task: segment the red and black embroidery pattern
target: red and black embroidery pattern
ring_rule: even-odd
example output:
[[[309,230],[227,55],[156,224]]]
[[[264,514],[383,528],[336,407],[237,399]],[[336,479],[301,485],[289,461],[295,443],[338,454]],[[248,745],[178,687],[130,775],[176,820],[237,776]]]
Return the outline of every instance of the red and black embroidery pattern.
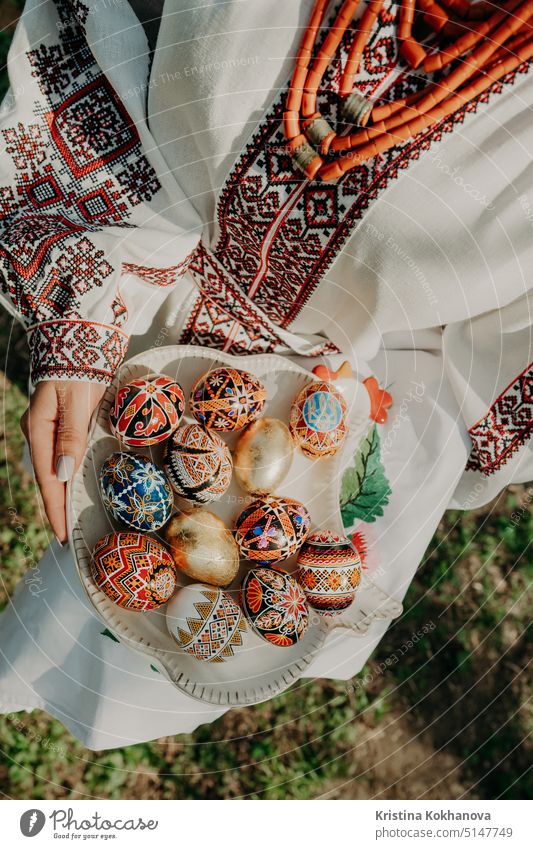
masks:
[[[217,229],[211,246],[202,246],[201,265],[209,268],[211,293],[206,292],[201,279],[202,271],[194,260],[190,269],[204,294],[193,307],[203,328],[197,335],[194,321],[189,322],[182,340],[216,345],[218,334],[214,324],[209,332],[205,297],[213,299],[221,310],[228,304],[217,296],[214,274],[218,274],[220,292],[233,291],[233,300],[242,295],[276,326],[289,329],[343,247],[367,208],[399,173],[419,158],[422,153],[465,120],[468,113],[473,113],[503,86],[499,81],[490,90],[414,140],[408,141],[351,171],[335,185],[308,181],[296,170],[287,148],[281,125],[286,93],[278,98],[227,179],[217,207]],[[425,80],[399,66],[396,51],[396,7],[391,1],[380,15],[377,27],[365,51],[357,87],[366,96],[394,87],[394,97],[405,96],[425,84]],[[346,33],[341,60],[330,67],[319,100],[319,111],[336,127],[339,68],[344,64],[354,33]],[[511,83],[517,74],[528,70],[525,65],[505,81]],[[242,336],[243,351],[255,350],[246,346],[246,339]]]
[[[533,363],[531,363],[499,396],[484,417],[469,430],[473,445],[467,468],[489,475],[499,470],[515,453],[523,445],[530,440],[533,432]]]
[[[210,339],[217,341],[215,346],[236,354],[271,351],[284,347],[281,342],[261,315],[249,298],[234,285],[231,279],[212,253],[201,244],[194,253],[189,269],[202,294],[194,306],[193,311],[194,319],[190,319],[181,340],[182,344],[200,344],[198,332],[204,325],[206,334],[203,344],[209,344]]]
[[[141,266],[137,264],[126,262],[122,263],[122,269],[123,273],[129,273],[138,277],[149,284],[160,287],[166,287],[174,285],[177,281],[185,272],[188,268],[192,259],[192,253],[186,259],[174,266],[170,266],[165,268],[156,268],[149,266]]]
[[[137,129],[106,77],[101,73],[83,31],[89,9],[79,1],[55,0],[56,19],[53,34],[43,35],[43,43],[27,53],[28,71],[37,82],[41,95],[33,107],[33,121],[2,129],[3,138],[15,168],[11,185],[0,188],[0,267],[3,291],[10,297],[28,327],[34,379],[48,376],[81,377],[110,380],[125,353],[127,338],[120,328],[128,316],[118,293],[102,323],[86,321],[86,297],[100,287],[112,284],[112,260],[105,257],[90,235],[110,226],[132,227],[131,214],[143,202],[148,203],[161,188],[154,170],[143,153]],[[35,328],[38,322],[54,322],[45,326]]]
[[[33,382],[37,382],[42,379],[81,379],[106,382],[112,378],[118,366],[125,356],[129,338],[117,327],[98,324],[81,320],[56,320],[43,322],[28,329],[28,335],[30,350],[30,363]]]
[[[236,320],[216,302],[204,296],[199,296],[195,301],[180,339],[180,344],[193,344],[225,351],[235,355],[242,355],[252,353],[262,353],[280,350],[273,339],[263,336],[259,328],[245,324]]]
[[[54,263],[31,291],[25,291],[21,307],[34,316],[35,321],[47,321],[59,316],[77,319],[83,295],[95,288],[100,288],[113,273],[113,267],[106,261],[103,250],[97,250],[89,239],[84,237],[73,243],[67,243],[63,251],[57,254]]]

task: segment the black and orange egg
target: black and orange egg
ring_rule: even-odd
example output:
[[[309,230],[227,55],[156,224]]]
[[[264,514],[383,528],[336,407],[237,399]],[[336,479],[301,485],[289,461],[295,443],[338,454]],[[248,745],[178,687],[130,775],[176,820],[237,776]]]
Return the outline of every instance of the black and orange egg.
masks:
[[[309,620],[308,607],[304,593],[294,578],[284,570],[261,567],[255,567],[248,572],[243,581],[241,591],[241,603],[247,621],[258,636],[275,646],[288,647],[293,645],[302,638],[308,628]]]
[[[123,444],[132,447],[139,447],[153,445],[168,439],[178,426],[183,415],[185,407],[185,398],[181,386],[171,378],[164,375],[156,375],[132,380],[117,391],[109,416],[111,431]]]
[[[260,380],[248,372],[230,367],[220,367],[209,372],[201,377],[194,385],[190,395],[190,410],[195,419],[206,428],[217,431],[230,431],[239,430],[257,418],[263,410],[266,399],[266,389]]]
[[[269,496],[255,500],[242,511],[235,522],[234,535],[242,557],[264,564],[274,563],[287,559],[298,550],[308,535],[310,527],[310,516],[305,506],[299,501],[290,498]]]

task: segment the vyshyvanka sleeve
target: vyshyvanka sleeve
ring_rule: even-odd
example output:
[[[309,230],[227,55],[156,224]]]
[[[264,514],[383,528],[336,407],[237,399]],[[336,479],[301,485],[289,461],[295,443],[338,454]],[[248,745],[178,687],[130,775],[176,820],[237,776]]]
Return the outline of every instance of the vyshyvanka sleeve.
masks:
[[[200,220],[166,167],[146,125],[145,104],[149,72],[147,43],[141,25],[127,4],[120,4],[120,14],[110,6],[98,15],[97,2],[82,4],[61,0],[45,3],[29,0],[17,28],[8,58],[10,88],[0,109],[0,277],[1,297],[5,306],[27,329],[33,383],[53,379],[109,382],[126,352],[130,335],[141,330],[157,312],[170,287],[178,285],[199,238]],[[162,271],[159,276],[130,273],[145,266]]]
[[[467,466],[456,492],[451,506],[467,509],[494,498],[501,489],[511,483],[523,483],[533,480],[533,338],[531,320],[533,312],[533,292],[529,291],[520,298],[500,310],[495,310],[472,320],[448,326],[444,333],[444,349],[448,375],[471,441],[471,451]]]

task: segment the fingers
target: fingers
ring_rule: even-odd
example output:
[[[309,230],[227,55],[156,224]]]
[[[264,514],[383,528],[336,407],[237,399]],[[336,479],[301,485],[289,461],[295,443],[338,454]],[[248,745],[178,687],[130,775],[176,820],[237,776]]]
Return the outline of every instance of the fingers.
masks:
[[[59,481],[64,482],[70,480],[81,459],[85,447],[88,423],[90,415],[87,411],[86,397],[83,388],[77,388],[73,391],[71,385],[67,384],[57,387],[58,409],[58,423],[55,448],[56,474]]]
[[[36,479],[42,495],[46,513],[55,534],[61,542],[66,541],[65,498],[65,486],[57,480],[55,469],[55,448],[58,412],[56,388],[53,382],[42,382],[36,387],[28,409],[20,422],[29,446]]]
[[[56,534],[62,543],[67,538],[66,519],[66,490],[65,483],[71,479],[79,466],[85,452],[89,425],[92,413],[106,389],[96,384],[75,381],[58,383],[57,388],[57,426],[55,444],[55,463],[56,481],[62,486],[63,494],[61,501],[61,521],[54,506],[52,509],[53,523]],[[52,518],[47,509],[51,523]]]
[[[81,462],[85,449],[90,418],[106,388],[98,385],[77,381],[46,381],[38,384],[32,397],[29,409],[22,418],[21,425],[29,444],[36,477],[43,499],[46,512],[54,533],[62,543],[67,539],[65,508],[66,500],[65,482],[70,479]]]
[[[56,463],[56,473],[59,480],[63,482],[70,480],[81,462],[86,448],[88,429],[92,413],[106,389],[100,385],[76,381],[65,383],[57,384],[58,412],[58,424],[55,451]]]

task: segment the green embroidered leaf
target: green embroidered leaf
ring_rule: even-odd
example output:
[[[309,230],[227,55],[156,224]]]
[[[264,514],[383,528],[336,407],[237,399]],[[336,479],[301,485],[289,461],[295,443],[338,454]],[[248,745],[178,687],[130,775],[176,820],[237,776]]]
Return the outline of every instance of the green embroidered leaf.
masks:
[[[370,523],[375,521],[377,517],[383,515],[383,508],[388,504],[391,491],[381,460],[381,451],[380,440],[377,425],[373,425],[359,446],[354,458],[354,465],[344,471],[341,487],[340,505],[343,523],[347,529],[358,519]]]
[[[110,631],[106,628],[101,632],[101,635],[105,636],[109,638],[115,642],[118,643],[120,642],[118,638]]]
[[[152,664],[150,664],[150,669],[154,672],[159,673],[159,670]]]

